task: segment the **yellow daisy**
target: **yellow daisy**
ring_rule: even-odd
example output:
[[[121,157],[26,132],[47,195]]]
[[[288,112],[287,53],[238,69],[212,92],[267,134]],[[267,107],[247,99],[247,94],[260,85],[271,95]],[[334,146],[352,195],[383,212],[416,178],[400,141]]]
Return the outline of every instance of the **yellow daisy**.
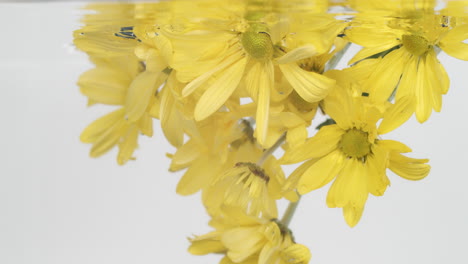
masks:
[[[257,163],[262,159],[263,149],[253,142],[247,141],[237,147],[232,147],[228,163],[235,165],[229,168],[216,179],[214,179],[212,184],[203,191],[203,201],[209,212],[214,213],[224,205],[238,207],[248,214],[255,216],[260,216],[273,218],[277,217],[276,201],[283,196],[281,188],[285,181],[285,176],[277,160],[272,156],[268,157],[262,165]]]
[[[279,73],[283,74],[292,86],[306,101],[315,102],[325,97],[334,81],[319,74],[303,70],[296,62],[301,59],[326,51],[329,47],[321,47],[325,45],[332,45],[332,41],[321,41],[337,36],[323,37],[321,33],[323,28],[329,28],[330,24],[334,26],[338,22],[328,17],[321,17],[326,23],[295,26],[294,29],[307,29],[309,33],[315,31],[315,43],[306,38],[301,37],[306,33],[290,32],[284,30],[288,24],[288,16],[282,13],[277,13],[260,10],[251,11],[245,6],[238,4],[229,9],[233,12],[227,16],[228,20],[220,21],[210,8],[201,14],[208,13],[206,18],[197,14],[192,14],[193,19],[198,21],[197,25],[205,25],[203,30],[197,26],[194,31],[190,28],[190,24],[178,31],[169,26],[164,27],[162,32],[172,43],[174,55],[170,66],[176,70],[179,80],[188,82],[187,86],[182,90],[182,96],[189,96],[198,90],[202,91],[195,108],[194,117],[197,121],[203,120],[222,107],[231,96],[237,96],[244,91],[239,91],[239,86],[253,99],[257,106],[256,111],[256,134],[260,143],[264,144],[267,132],[270,104],[278,95],[275,85],[276,64],[279,66]],[[289,44],[288,48],[282,44]],[[296,37],[295,41],[290,40]]]
[[[189,195],[207,187],[215,180],[218,175],[222,174],[226,167],[230,167],[234,164],[227,164],[231,148],[230,145],[236,143],[244,137],[243,126],[236,114],[229,112],[220,112],[203,121],[198,123],[191,122],[186,128],[186,132],[191,138],[176,150],[175,155],[171,155],[172,160],[169,171],[177,171],[188,168],[177,185],[177,193],[183,195]]]
[[[223,207],[223,214],[214,217],[210,224],[217,229],[207,234],[190,239],[191,245],[188,252],[197,255],[204,255],[210,253],[225,253],[226,257],[219,263],[250,263],[267,264],[308,263],[311,256],[310,252],[307,247],[295,243],[291,231],[278,221],[273,219],[259,218],[246,215],[240,209],[229,207]]]
[[[321,187],[335,179],[328,192],[327,203],[329,207],[338,207],[343,208],[344,217],[349,226],[353,226],[357,224],[362,214],[369,193],[378,196],[383,195],[390,182],[385,174],[387,168],[405,179],[414,180],[422,179],[429,173],[430,167],[427,159],[412,159],[399,154],[412,151],[407,146],[399,142],[390,140],[383,140],[378,137],[381,133],[375,123],[382,117],[381,110],[383,106],[375,106],[369,103],[367,99],[350,81],[352,77],[338,71],[329,71],[329,75],[337,80],[338,84],[334,92],[325,99],[324,106],[325,112],[336,121],[336,124],[322,127],[316,135],[306,141],[303,145],[293,149],[288,149],[280,161],[289,164],[306,161],[292,173],[285,188],[296,188],[301,195]]]
[[[401,18],[384,17],[380,18],[366,14],[358,16],[345,33],[351,41],[364,47],[349,63],[355,63],[371,57],[381,57],[368,78],[363,84],[363,90],[369,93],[372,100],[381,103],[390,99],[394,92],[396,101],[406,98],[410,99],[406,112],[415,113],[419,122],[425,122],[429,117],[433,109],[438,112],[442,106],[442,94],[447,93],[449,86],[449,79],[447,74],[437,58],[437,49],[441,49],[451,56],[464,60],[468,60],[468,45],[461,41],[468,39],[468,25],[459,25],[449,22],[446,17],[429,12],[413,9],[403,9]]]

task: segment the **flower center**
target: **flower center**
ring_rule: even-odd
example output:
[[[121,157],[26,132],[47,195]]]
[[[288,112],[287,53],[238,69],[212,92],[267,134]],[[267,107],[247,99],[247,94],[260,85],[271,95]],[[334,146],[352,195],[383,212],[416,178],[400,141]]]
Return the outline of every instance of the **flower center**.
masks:
[[[235,164],[235,167],[245,167],[254,175],[262,179],[267,183],[268,183],[270,179],[269,177],[262,168],[257,165],[257,164],[249,162],[239,162]]]
[[[412,54],[416,56],[418,56],[422,55],[428,51],[430,51],[429,50],[431,46],[428,41],[428,40],[421,36],[417,35],[403,35],[402,39],[403,45],[406,49],[408,51]]]
[[[269,34],[268,29],[265,25],[257,23],[253,23],[247,31],[243,33],[241,38],[242,44],[246,52],[252,57],[259,60],[264,60],[271,59],[273,54],[274,47]]]
[[[349,157],[354,158],[358,158],[358,159],[366,157],[370,153],[371,149],[371,144],[368,140],[368,133],[354,128],[347,131],[342,137],[339,143],[339,147],[344,154]]]
[[[317,57],[313,57],[311,58],[307,58],[302,60],[298,62],[300,67],[305,70],[308,71],[317,73],[321,74],[324,72],[325,64],[321,63],[321,62]]]

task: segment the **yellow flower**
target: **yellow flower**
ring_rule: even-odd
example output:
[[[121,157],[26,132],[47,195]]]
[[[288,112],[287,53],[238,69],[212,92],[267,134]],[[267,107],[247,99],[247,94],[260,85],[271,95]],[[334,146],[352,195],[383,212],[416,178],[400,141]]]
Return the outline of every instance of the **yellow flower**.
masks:
[[[328,17],[320,17],[313,20],[308,24],[290,25],[296,31],[287,31],[289,24],[287,9],[282,13],[277,13],[266,10],[250,10],[248,5],[239,2],[228,9],[216,12],[223,12],[232,11],[222,20],[213,9],[208,8],[199,13],[188,16],[191,20],[197,21],[196,27],[189,23],[184,27],[175,29],[170,26],[163,27],[162,33],[170,40],[173,48],[174,56],[170,66],[177,71],[177,76],[180,81],[188,83],[182,91],[182,96],[187,97],[198,91],[202,91],[198,98],[194,113],[194,119],[198,121],[203,120],[221,108],[230,97],[236,98],[245,93],[256,103],[256,134],[260,143],[264,144],[267,135],[270,106],[270,102],[282,96],[278,93],[275,83],[275,74],[282,73],[291,85],[306,101],[313,102],[319,101],[325,97],[334,81],[314,72],[308,72],[299,67],[297,61],[328,50],[336,36],[332,34],[325,36],[325,29],[333,28],[337,31],[341,30],[337,21]],[[277,70],[275,64],[279,66],[278,73]],[[311,24],[318,21],[322,23]],[[305,32],[296,32],[300,30]]]
[[[281,188],[285,181],[285,177],[279,164],[275,158],[271,156],[262,164],[254,163],[261,160],[263,153],[263,149],[253,142],[247,141],[236,147],[232,147],[229,159],[228,164],[235,164],[229,168],[216,179],[214,179],[212,184],[203,191],[203,201],[209,212],[215,213],[224,205],[236,207],[240,208],[249,215],[273,218],[277,217],[276,200],[282,198],[283,194]]]
[[[459,59],[468,60],[468,44],[462,43],[463,40],[468,38],[468,25],[460,25],[449,23],[446,17],[419,10],[405,9],[405,16],[397,19],[389,17],[381,18],[368,15],[358,16],[346,33],[350,40],[365,47],[349,63],[354,63],[370,57],[381,57],[363,85],[363,90],[369,93],[369,97],[376,102],[381,103],[390,99],[396,88],[395,99],[409,98],[411,103],[407,105],[408,118],[415,112],[417,120],[422,123],[428,119],[433,109],[439,113],[442,106],[442,94],[447,93],[449,86],[449,79],[447,74],[437,58],[437,49],[440,48],[448,54]]]
[[[169,171],[178,171],[187,168],[187,170],[182,177],[177,186],[177,193],[183,195],[189,195],[207,187],[226,169],[226,166],[230,167],[234,164],[227,165],[230,149],[230,145],[243,137],[243,126],[236,114],[228,112],[220,112],[203,121],[198,123],[191,122],[186,128],[186,132],[191,138],[176,150],[174,155],[171,156],[172,160]]]
[[[137,147],[137,140],[140,133],[144,134],[151,137],[153,133],[152,126],[152,120],[148,113],[142,114],[137,120],[131,121],[126,118],[125,109],[126,108],[122,107],[92,122],[82,133],[80,137],[82,142],[93,144],[90,153],[91,157],[98,157],[110,150],[114,146],[118,145],[119,151],[117,158],[118,164],[122,165],[131,159],[134,151]],[[90,70],[84,73],[79,79],[78,84],[82,93],[88,97],[89,104],[99,103],[113,105],[124,105],[128,91],[134,79],[142,70],[140,63],[134,56],[115,56],[111,57],[91,57],[92,61],[96,64],[96,68]]]
[[[246,215],[238,208],[224,207],[222,214],[214,218],[211,223],[216,230],[207,234],[190,239],[191,245],[188,252],[197,255],[204,255],[210,253],[225,253],[226,257],[219,263],[250,263],[267,264],[308,263],[311,257],[310,252],[305,246],[295,243],[290,230],[275,219],[258,218]]]
[[[336,121],[336,125],[323,126],[316,135],[297,148],[287,150],[281,161],[288,164],[306,161],[292,173],[285,188],[296,188],[301,195],[321,187],[335,179],[328,193],[327,201],[328,207],[338,207],[343,208],[344,217],[349,226],[353,226],[357,224],[362,214],[369,193],[378,196],[383,195],[390,182],[386,175],[386,169],[388,168],[403,178],[411,180],[418,180],[423,178],[429,173],[430,167],[427,159],[412,159],[399,154],[412,151],[405,145],[396,141],[379,139],[378,135],[382,134],[376,126],[376,122],[382,117],[381,106],[375,106],[369,103],[366,97],[349,81],[353,79],[344,73],[337,71],[330,71],[328,75],[337,80],[338,84],[334,92],[325,99],[324,106],[325,112]]]

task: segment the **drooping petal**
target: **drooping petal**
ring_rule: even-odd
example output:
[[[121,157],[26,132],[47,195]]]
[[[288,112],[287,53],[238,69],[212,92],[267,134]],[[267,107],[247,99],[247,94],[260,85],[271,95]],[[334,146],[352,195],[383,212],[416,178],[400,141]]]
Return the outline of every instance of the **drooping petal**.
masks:
[[[128,76],[112,69],[102,67],[98,67],[82,74],[78,80],[78,84],[80,87],[80,91],[91,100],[99,103],[115,105],[122,105],[125,100],[125,96],[129,85],[131,81]]]
[[[129,88],[127,95],[125,106],[127,117],[130,122],[133,122],[139,119],[146,109],[151,99],[155,92],[158,87],[157,81],[161,78],[161,75],[165,75],[163,72],[157,73],[146,71],[141,73],[134,79]],[[162,84],[161,80],[158,85]]]
[[[180,147],[183,143],[184,136],[183,129],[181,129],[183,118],[182,114],[179,111],[176,106],[176,101],[170,86],[166,86],[161,93],[161,99],[160,110],[159,114],[161,122],[161,127],[165,136],[168,140],[173,146]]]
[[[403,72],[403,70],[407,63],[409,55],[404,51],[400,49],[391,52],[383,58],[380,62],[376,67],[374,71],[364,85],[364,90],[369,91],[370,95],[370,98],[374,101],[379,103],[387,101],[397,86],[398,83]]]
[[[268,129],[268,125],[270,102],[270,94],[273,87],[273,70],[274,72],[273,66],[271,62],[267,62],[262,68],[261,75],[257,76],[258,84],[258,90],[256,118],[256,137],[260,144],[264,144],[266,139]]]
[[[385,134],[397,128],[402,124],[408,120],[415,111],[415,104],[413,96],[407,96],[397,100],[396,103],[389,107],[384,113],[383,119],[378,128],[378,134]]]
[[[207,187],[220,172],[221,164],[219,164],[219,161],[213,160],[213,157],[203,157],[196,160],[191,165],[182,177],[177,186],[176,192],[181,195],[190,195],[195,193],[201,189]]]
[[[203,155],[203,150],[200,149],[200,145],[195,140],[191,139],[183,145],[177,149],[176,153],[173,155],[172,160],[169,171],[176,171],[187,167],[187,166],[201,155]]]
[[[430,116],[432,111],[432,106],[431,91],[427,89],[432,87],[426,87],[426,69],[427,65],[425,60],[420,60],[417,67],[416,84],[414,88],[415,90],[416,102],[416,112],[415,110],[417,120],[421,123],[425,122]]]
[[[350,159],[345,162],[344,167],[332,185],[327,196],[327,205],[332,208],[337,207],[342,207],[351,206],[355,208],[363,208],[368,196],[368,187],[367,178],[368,170],[362,162],[355,159]]]
[[[90,143],[94,142],[97,138],[116,123],[124,118],[125,109],[121,108],[106,115],[96,120],[86,127],[80,136],[80,140],[84,143]]]
[[[299,47],[290,51],[284,55],[278,58],[277,61],[278,64],[284,64],[293,62],[307,58],[317,55],[317,51],[314,45],[305,45],[300,47]]]
[[[191,243],[191,244],[188,250],[191,254],[196,255],[205,255],[211,253],[220,253],[226,250],[226,249],[221,242],[220,239],[222,232],[216,231],[200,236],[196,236],[194,239],[189,239]]]
[[[353,227],[358,223],[362,216],[363,210],[364,212],[364,207],[362,206],[355,206],[350,205],[343,207],[343,215],[345,219],[347,224],[351,227]]]
[[[135,150],[138,146],[137,141],[139,133],[138,128],[136,125],[131,125],[126,133],[122,138],[119,144],[119,152],[117,157],[117,161],[119,165],[124,165],[128,160],[132,159],[132,155]]]
[[[227,254],[230,259],[237,263],[242,261],[246,259],[255,253],[260,251],[263,246],[265,245],[264,236],[259,232],[258,227],[255,226],[251,227],[244,227],[234,228],[227,231],[223,233],[221,240],[224,245],[228,248]]]
[[[212,69],[206,72],[195,79],[193,80],[184,87],[182,91],[182,96],[184,97],[188,96],[192,93],[203,84],[216,73],[217,73],[232,65],[237,62],[241,59],[241,54],[235,54],[227,58],[221,63]]]
[[[226,101],[237,87],[243,75],[247,59],[248,58],[243,58],[238,61],[222,72],[216,79],[207,89],[203,94],[197,103],[194,114],[195,120],[199,121],[204,119],[219,109]]]
[[[395,173],[403,178],[410,180],[420,180],[424,178],[429,174],[431,166],[426,163],[430,160],[426,159],[418,159],[410,158],[395,152],[390,154],[389,169]]]
[[[289,63],[287,64],[280,64],[279,66],[282,72],[288,81],[295,90],[302,98],[308,102],[316,102],[322,100],[329,92],[331,88],[335,85],[336,81],[317,73],[313,72],[306,71],[301,68],[295,63]]]

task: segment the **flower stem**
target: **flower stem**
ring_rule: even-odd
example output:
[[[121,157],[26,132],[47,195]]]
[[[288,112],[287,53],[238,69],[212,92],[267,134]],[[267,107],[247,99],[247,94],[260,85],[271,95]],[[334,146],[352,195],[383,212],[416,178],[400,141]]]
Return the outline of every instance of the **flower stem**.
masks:
[[[286,133],[283,133],[274,144],[270,148],[266,150],[258,161],[257,164],[258,166],[262,166],[269,156],[273,154],[275,150],[281,146],[284,142],[286,139]]]
[[[347,43],[344,48],[336,53],[329,61],[326,65],[325,70],[326,71],[330,70],[335,69],[337,65],[340,61],[344,55],[347,51],[350,46],[350,43]]]
[[[288,227],[293,217],[298,205],[300,201],[300,195],[299,198],[296,202],[290,202],[281,220],[281,223],[286,227]]]

